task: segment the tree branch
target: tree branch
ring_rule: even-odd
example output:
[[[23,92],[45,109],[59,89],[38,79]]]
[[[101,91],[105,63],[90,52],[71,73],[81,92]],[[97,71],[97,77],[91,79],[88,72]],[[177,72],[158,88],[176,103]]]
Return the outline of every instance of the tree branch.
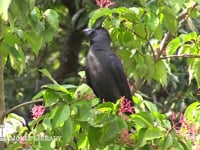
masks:
[[[156,61],[160,59],[160,57],[164,52],[165,51],[168,44],[173,38],[173,34],[172,34],[169,32],[167,32],[165,36],[161,42],[160,44],[160,48],[161,49],[157,50],[157,54]],[[198,6],[198,4],[199,3],[195,2],[194,3],[191,7],[186,9],[181,12],[177,19],[178,22],[180,22],[184,20],[187,20],[191,14],[191,12],[192,12],[194,8]],[[189,10],[189,9],[191,9],[190,13]]]
[[[8,110],[4,113],[4,117],[15,110],[21,107],[32,104],[39,103],[39,102],[43,102],[43,99],[37,99],[39,100],[30,101],[22,103]]]
[[[164,59],[175,58],[200,58],[200,55],[184,54],[180,55],[173,55],[160,57],[160,59]]]

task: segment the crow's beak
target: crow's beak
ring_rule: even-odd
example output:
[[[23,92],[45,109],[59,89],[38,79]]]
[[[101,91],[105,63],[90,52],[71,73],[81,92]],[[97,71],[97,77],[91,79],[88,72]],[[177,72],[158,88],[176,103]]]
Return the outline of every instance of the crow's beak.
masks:
[[[82,30],[85,35],[88,36],[96,29],[87,28],[87,29]]]

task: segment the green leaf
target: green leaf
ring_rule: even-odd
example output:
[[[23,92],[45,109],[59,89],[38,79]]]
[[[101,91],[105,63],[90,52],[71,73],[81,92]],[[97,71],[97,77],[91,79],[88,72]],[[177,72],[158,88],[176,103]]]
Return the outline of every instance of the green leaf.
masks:
[[[53,90],[46,90],[46,91],[43,96],[45,101],[45,106],[47,107],[52,105],[56,103],[59,99],[59,95]]]
[[[103,143],[111,140],[117,136],[122,130],[123,129],[127,128],[127,125],[124,120],[120,117],[115,117],[115,119],[104,126],[102,135],[100,139],[100,142]]]
[[[162,86],[165,86],[167,82],[167,73],[164,62],[161,60],[157,62],[156,61],[154,72],[153,78],[160,83],[161,83]]]
[[[71,142],[73,138],[73,124],[71,118],[69,117],[65,122],[63,128],[62,129],[63,133],[62,131],[63,135],[62,136],[62,140],[63,144],[62,142],[63,147],[67,144]]]
[[[24,29],[25,27],[26,29],[29,24],[29,16],[28,16],[30,12],[31,6],[32,8],[33,3],[30,2],[33,0],[26,1],[28,0],[13,0],[9,8],[9,20],[12,25],[13,20],[20,26]]]
[[[18,71],[18,75],[22,74],[23,71],[26,66],[24,53],[23,52],[20,47],[19,48],[17,44],[15,44],[15,48],[11,47],[9,49],[9,53],[10,63],[13,69],[17,70]]]
[[[148,112],[149,113],[145,112],[140,112],[142,113],[133,114],[132,113],[131,118],[136,124],[136,128],[141,129],[139,128],[144,128],[153,126],[154,122],[153,123],[153,118],[152,114]]]
[[[52,120],[52,125],[54,129],[58,127],[59,127],[64,124],[65,121],[69,118],[70,114],[70,107],[67,105],[61,105],[52,110],[53,111],[55,111],[55,113]]]
[[[134,39],[134,35],[129,31],[125,31],[123,35],[123,42],[126,47],[134,47],[135,46],[133,41]]]
[[[103,103],[98,105],[97,108],[99,110],[105,112],[111,112],[114,108],[115,107],[113,103],[111,102],[105,102]]]
[[[156,40],[157,38],[160,42],[162,40],[164,32],[162,26],[160,24],[156,29],[154,33]]]
[[[190,32],[192,33],[185,34],[181,34],[179,37],[181,42],[184,43],[185,43],[189,41],[196,40],[197,38],[197,33],[195,32]]]
[[[42,20],[41,22],[42,18],[39,8],[36,7],[31,11],[30,16],[30,21],[33,28],[36,33],[38,34],[45,30],[45,25],[43,21]]]
[[[152,140],[163,137],[165,135],[159,128],[155,127],[151,127],[147,129],[144,136],[144,140]]]
[[[146,68],[146,72],[145,76],[148,80],[149,79],[153,76],[154,72],[154,61],[152,56],[148,55],[144,54],[146,55],[143,55],[144,59],[144,62],[146,67],[144,68]]]
[[[45,94],[46,90],[42,90],[40,91],[35,95],[34,96],[32,99],[32,100],[36,100],[36,99],[40,98]]]
[[[45,130],[51,131],[52,129],[52,125],[50,119],[47,117],[46,116],[42,122],[42,124]]]
[[[163,150],[166,149],[170,148],[173,144],[173,139],[171,135],[170,134],[168,135],[167,136],[163,138],[162,143],[162,148]]]
[[[89,98],[90,94],[92,96],[93,95],[93,91],[92,90],[87,84],[82,84],[79,86],[78,87],[75,92],[74,95],[76,99],[83,99],[81,100],[86,99],[87,99],[88,96]]]
[[[3,42],[11,47],[15,47],[16,44],[19,45],[22,43],[18,36],[15,34],[9,31],[5,32],[3,35],[3,40],[4,38]]]
[[[190,84],[192,79],[193,79],[194,77],[197,82],[198,88],[200,88],[200,59],[196,58],[197,59],[193,59],[189,65],[189,84]]]
[[[186,118],[190,119],[191,118],[192,119],[194,114],[193,113],[193,112],[197,111],[195,110],[200,108],[200,102],[195,102],[191,104],[190,104],[185,111],[184,116],[185,114]]]
[[[108,8],[101,8],[99,9],[98,9],[91,14],[91,19],[89,21],[88,26],[91,27],[93,27],[91,26],[95,23],[97,19],[103,16],[106,16],[111,14],[112,13],[110,9]]]
[[[40,35],[43,39],[43,40],[47,42],[51,42],[55,34],[55,32],[47,22],[45,25],[45,30],[40,33]]]
[[[51,74],[49,73],[47,69],[39,69],[39,71],[49,79],[55,84],[57,84],[57,83],[53,78]]]
[[[146,13],[145,18],[145,22],[146,22],[148,27],[149,27],[151,31],[155,31],[157,28],[159,24],[159,17],[154,13],[148,12],[150,13]]]
[[[26,40],[30,45],[32,49],[33,53],[34,52],[37,56],[39,52],[39,48],[40,49],[42,45],[42,41],[43,41],[40,35],[37,34],[33,31],[29,31],[31,32],[26,32],[25,35]]]
[[[51,9],[47,9],[44,13],[46,21],[48,22],[51,28],[55,31],[57,31],[59,26],[59,23],[58,16],[57,12]]]
[[[149,110],[151,112],[158,112],[158,110],[155,104],[149,101],[144,101],[144,102],[146,106]]]
[[[57,84],[47,84],[41,87],[51,89],[53,90],[62,92],[67,94],[71,94],[70,93],[64,86]]]
[[[1,0],[0,3],[0,15],[4,21],[7,21],[8,17],[8,9],[11,2],[11,0]]]
[[[95,127],[90,126],[89,128],[88,135],[88,139],[90,144],[93,149],[97,149],[95,148],[100,147],[100,138],[102,134],[101,132],[101,128]]]
[[[134,32],[137,34],[136,36],[137,36],[137,38],[138,38],[145,41],[145,39],[148,39],[148,33],[149,35],[147,28],[146,30],[146,25],[143,23],[139,23],[141,24],[135,24],[133,27]],[[138,35],[139,35],[138,37],[137,35]]]
[[[171,40],[167,46],[167,50],[166,51],[168,55],[173,55],[178,49],[181,45],[181,42],[178,36],[177,38],[175,38],[172,40]]]
[[[75,105],[77,108],[78,109],[77,120],[82,121],[87,121],[91,120],[93,116],[92,112],[91,103],[86,101],[81,101],[83,102],[76,103]]]
[[[177,29],[178,25],[176,16],[175,16],[173,11],[168,7],[163,7],[162,10],[162,12],[164,16],[163,20],[166,27],[170,33],[176,33],[177,31]]]
[[[138,149],[142,147],[146,144],[146,141],[144,139],[145,133],[147,129],[148,128],[141,128],[138,132],[138,138],[137,142],[135,146],[136,149]]]

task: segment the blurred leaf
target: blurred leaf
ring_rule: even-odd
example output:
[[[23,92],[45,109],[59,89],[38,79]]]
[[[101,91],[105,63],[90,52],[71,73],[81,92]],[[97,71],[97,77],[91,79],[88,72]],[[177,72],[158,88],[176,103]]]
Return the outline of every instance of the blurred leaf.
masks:
[[[144,112],[140,112],[142,113],[139,113],[131,115],[131,120],[132,118],[133,122],[134,120],[137,126],[136,128],[140,128],[138,129],[143,128],[145,128],[153,126],[153,117],[151,113]]]
[[[79,71],[78,74],[80,77],[84,79],[86,77],[85,72],[86,71]]]
[[[105,102],[103,103],[98,105],[97,108],[99,110],[105,112],[111,112],[114,108],[115,107],[113,103],[111,102]]]
[[[192,63],[189,64],[189,84],[190,84],[192,79],[195,78],[196,82],[197,80],[198,88],[200,88],[200,60],[197,58],[193,60]]]
[[[76,90],[74,94],[74,97],[77,99],[81,99],[84,100],[82,99],[89,100],[93,99],[94,96],[93,91],[87,84],[81,84]]]
[[[115,137],[119,134],[121,130],[127,128],[127,126],[124,120],[120,117],[115,117],[115,119],[111,122],[110,122],[104,126],[102,135],[100,139],[100,142],[104,143],[105,142],[109,141]]]
[[[164,33],[163,29],[161,25],[159,25],[155,30],[154,34],[156,39],[159,39],[157,40],[161,41]]]
[[[71,118],[70,117],[65,121],[62,131],[63,131],[62,134],[63,132],[62,138],[62,140],[63,144],[62,142],[63,148],[66,144],[70,144],[69,143],[73,138],[73,124]]]
[[[44,121],[43,119],[42,124],[45,130],[49,131],[50,130],[51,132],[52,128],[52,125],[50,119],[46,117],[45,119],[44,117]]]
[[[70,114],[70,107],[67,105],[62,105],[58,106],[54,109],[51,111],[55,111],[54,117],[53,117],[52,121],[52,125],[54,129],[58,127],[59,127],[64,124],[65,121],[69,118]]]
[[[176,16],[175,16],[173,11],[169,8],[165,6],[162,8],[162,11],[164,16],[163,20],[166,27],[170,33],[176,33],[178,28],[177,29],[178,25],[177,20]]]
[[[35,95],[34,96],[32,99],[32,100],[36,100],[36,99],[40,98],[45,94],[46,90],[42,90],[40,91]]]
[[[1,16],[3,20],[7,21],[8,17],[8,9],[11,2],[11,0],[8,0],[4,1],[6,0],[1,0],[0,3],[0,16]]]
[[[164,132],[159,129],[160,128],[155,127],[151,127],[147,129],[144,136],[144,140],[152,140],[163,137],[164,136]]]
[[[40,35],[37,34],[33,31],[29,31],[31,32],[26,32],[25,35],[25,37],[27,41],[30,45],[33,51],[37,56],[39,52],[39,48],[40,49],[42,45],[42,41],[43,41]]]
[[[88,135],[88,139],[90,144],[93,149],[97,149],[95,148],[100,147],[100,138],[102,134],[101,132],[101,128],[94,127],[90,126],[89,128]]]
[[[45,101],[45,106],[47,107],[52,105],[56,103],[56,101],[57,103],[59,99],[59,95],[53,90],[46,90],[43,96]]]
[[[146,13],[145,18],[145,22],[146,22],[148,27],[149,27],[151,31],[155,31],[157,28],[159,24],[159,18],[156,16],[158,15],[153,12],[152,13],[150,12],[148,13]]]
[[[75,105],[77,108],[78,109],[77,120],[82,121],[88,121],[92,119],[93,115],[91,108],[91,106],[90,102],[84,101],[80,102],[75,104]]]
[[[165,86],[167,81],[167,73],[164,62],[161,60],[157,62],[156,61],[154,72],[153,78],[160,83],[161,83],[162,86]]]
[[[161,142],[162,144],[162,149],[166,149],[170,148],[173,144],[173,139],[171,135],[170,134],[166,136],[166,138],[165,136]]]
[[[14,47],[10,47],[9,49],[9,53],[10,63],[13,69],[17,70],[18,71],[18,75],[21,75],[26,66],[24,53],[23,52],[20,47],[19,48],[17,44],[15,44],[15,49]]]
[[[55,84],[57,84],[57,83],[53,78],[51,74],[49,73],[47,69],[39,69],[40,72],[49,79]]]
[[[59,17],[56,11],[55,11],[51,9],[47,9],[44,13],[46,20],[49,24],[51,28],[55,31],[57,31],[59,26],[59,22],[58,17]]]
[[[39,8],[36,7],[31,11],[30,16],[30,21],[33,28],[36,33],[38,34],[45,30],[45,26],[43,25],[45,25],[43,21],[42,20],[41,22],[42,18]]]
[[[173,55],[178,49],[181,45],[181,42],[179,38],[177,38],[179,37],[175,38],[169,42],[169,44],[167,46],[167,51],[166,51],[168,55]]]
[[[88,24],[89,27],[93,27],[92,26],[96,21],[97,19],[103,16],[106,16],[111,14],[112,13],[110,9],[106,8],[102,8],[98,9],[91,14],[91,17]]]
[[[193,118],[193,114],[195,117],[195,114],[192,113],[196,111],[196,109],[200,109],[200,102],[195,102],[191,104],[186,108],[184,115],[187,117],[185,118],[192,119]]]
[[[144,102],[146,106],[150,112],[158,112],[158,110],[155,104],[149,101],[144,101]]]
[[[51,89],[53,90],[62,92],[67,94],[71,94],[70,93],[64,86],[57,84],[47,84],[41,87]]]
[[[29,23],[29,19],[28,15],[33,4],[31,1],[33,0],[25,1],[27,0],[15,0],[10,4],[9,11],[9,20],[11,23],[14,19],[18,24],[19,25],[21,26],[19,27],[25,28],[27,27]]]

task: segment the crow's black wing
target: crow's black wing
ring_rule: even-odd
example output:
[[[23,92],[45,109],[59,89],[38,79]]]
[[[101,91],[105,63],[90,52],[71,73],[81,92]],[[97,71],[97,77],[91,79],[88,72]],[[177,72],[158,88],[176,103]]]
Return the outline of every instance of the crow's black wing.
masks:
[[[129,88],[125,73],[122,65],[118,57],[113,53],[109,55],[109,58],[111,62],[111,66],[110,66],[112,74],[113,74],[113,76],[115,79],[120,92],[121,96],[125,96],[128,99],[132,101],[132,97],[130,92],[130,88]]]
[[[85,68],[85,72],[87,84],[91,87],[97,97],[98,97],[98,96],[97,92],[96,92],[94,87],[93,87],[91,79],[89,70],[87,66]]]

